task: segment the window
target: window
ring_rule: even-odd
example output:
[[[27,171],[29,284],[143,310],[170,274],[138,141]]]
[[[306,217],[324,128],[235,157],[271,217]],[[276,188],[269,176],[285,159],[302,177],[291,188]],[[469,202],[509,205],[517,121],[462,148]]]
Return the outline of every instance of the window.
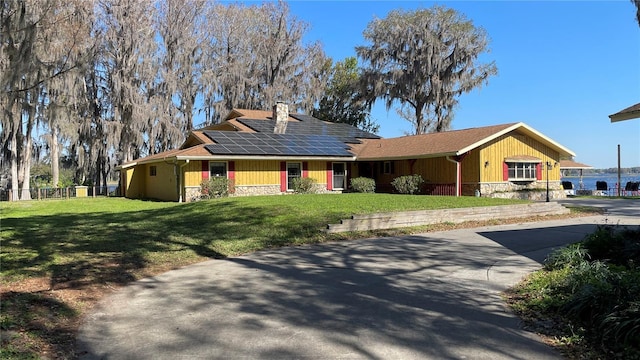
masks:
[[[157,167],[155,166],[150,166],[150,176],[156,176],[157,174]]]
[[[508,168],[508,180],[536,180],[537,178],[536,169],[537,167],[537,163],[529,162],[507,162]]]
[[[333,189],[341,190],[346,188],[346,168],[345,163],[332,163],[333,177]]]
[[[209,169],[210,177],[227,177],[227,163],[225,162],[210,162],[209,165]]]
[[[302,172],[302,167],[301,163],[287,163],[287,190],[292,190],[293,188],[292,180],[296,178],[301,178]]]
[[[385,161],[383,164],[383,173],[386,174],[393,174],[395,173],[394,168],[394,162],[392,161]]]

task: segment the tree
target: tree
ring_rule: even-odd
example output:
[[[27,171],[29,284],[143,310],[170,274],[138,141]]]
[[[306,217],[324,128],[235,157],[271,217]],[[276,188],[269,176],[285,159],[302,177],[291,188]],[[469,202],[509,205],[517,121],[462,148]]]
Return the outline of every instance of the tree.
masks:
[[[40,118],[39,106],[47,103],[47,89],[51,86],[51,82],[69,74],[83,63],[87,36],[82,25],[91,6],[79,0],[70,1],[54,0],[14,0],[12,1],[0,1],[0,24],[1,28],[0,47],[0,106],[2,126],[2,138],[9,160],[12,200],[30,198],[30,174],[34,129]]]
[[[203,56],[202,45],[204,40],[201,29],[205,20],[205,0],[167,0],[160,3],[156,25],[159,34],[162,40],[159,55],[161,65],[160,84],[158,84],[159,106],[168,116],[158,117],[151,128],[151,139],[156,140],[149,152],[160,152],[179,145],[183,140],[185,134],[193,129],[193,119],[197,93],[200,91],[200,78]]]
[[[375,19],[369,23],[363,36],[372,43],[368,46],[355,47],[357,54],[367,65],[363,70],[362,77],[363,98],[371,104],[378,99],[383,99],[388,110],[396,103],[400,104],[401,109],[405,115],[411,110],[415,134],[420,134],[432,131],[439,132],[447,130],[452,120],[454,108],[458,102],[457,97],[487,82],[489,77],[498,73],[494,62],[485,64],[478,62],[479,55],[488,50],[488,39],[484,29],[475,26],[462,15],[454,10],[439,6],[431,8],[405,12],[398,10],[390,12],[386,19]]]
[[[258,109],[270,109],[276,101],[287,101],[292,109],[310,112],[322,95],[324,88],[324,74],[326,58],[319,43],[305,44],[303,38],[307,30],[307,24],[290,15],[288,5],[281,1],[276,3],[265,3],[260,6],[247,6],[239,4],[224,5],[220,4],[214,5],[207,17],[208,21],[207,36],[208,42],[205,49],[206,69],[203,76],[206,123],[214,123],[234,107]]]
[[[344,123],[357,127],[365,131],[376,133],[379,129],[379,125],[374,122],[370,119],[370,109],[365,102],[359,100],[358,87],[360,79],[356,57],[349,57],[342,62],[338,62],[332,67],[324,95],[320,101],[317,109],[313,110],[312,115],[320,119],[333,122]]]
[[[631,0],[631,2],[635,5],[636,9],[636,19],[638,23],[639,27],[640,25],[640,0]]]
[[[109,104],[112,108],[111,114],[119,126],[118,153],[120,161],[129,162],[150,149],[145,137],[148,132],[152,117],[162,113],[152,108],[156,80],[158,73],[157,59],[154,58],[157,48],[153,23],[155,9],[150,2],[131,0],[100,1],[100,19],[103,27],[101,31],[104,35],[104,51],[101,65],[106,71],[108,88]]]

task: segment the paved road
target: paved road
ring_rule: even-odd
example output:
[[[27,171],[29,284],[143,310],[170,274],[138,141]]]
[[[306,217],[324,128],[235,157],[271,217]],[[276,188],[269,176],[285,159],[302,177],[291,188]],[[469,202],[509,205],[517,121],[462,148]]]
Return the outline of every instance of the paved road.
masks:
[[[79,347],[84,359],[478,359],[559,359],[560,355],[540,341],[536,335],[522,329],[520,322],[503,304],[499,293],[538,267],[551,249],[580,240],[600,224],[640,225],[640,201],[619,204],[627,210],[611,210],[607,215],[575,219],[488,227],[273,250],[235,258],[208,261],[136,282],[103,300],[86,320],[79,334]]]

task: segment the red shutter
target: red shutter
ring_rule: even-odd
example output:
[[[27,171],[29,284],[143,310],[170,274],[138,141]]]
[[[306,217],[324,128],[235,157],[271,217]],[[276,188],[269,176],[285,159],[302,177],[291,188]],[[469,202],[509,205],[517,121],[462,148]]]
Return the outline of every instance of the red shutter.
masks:
[[[235,162],[233,161],[229,161],[228,164],[228,179],[233,180],[235,180]]]
[[[503,164],[503,181],[508,181],[509,169],[508,165],[505,161]]]
[[[327,190],[333,190],[333,179],[332,162],[327,162],[326,165],[327,185]]]
[[[302,165],[302,178],[307,178],[308,176],[308,162],[303,162]]]
[[[209,177],[209,162],[207,161],[201,161],[201,166],[202,180],[207,180]]]
[[[287,166],[285,161],[280,162],[280,188],[281,192],[286,192],[287,188]]]
[[[536,179],[538,180],[542,180],[542,172],[541,163],[537,163],[536,166]]]

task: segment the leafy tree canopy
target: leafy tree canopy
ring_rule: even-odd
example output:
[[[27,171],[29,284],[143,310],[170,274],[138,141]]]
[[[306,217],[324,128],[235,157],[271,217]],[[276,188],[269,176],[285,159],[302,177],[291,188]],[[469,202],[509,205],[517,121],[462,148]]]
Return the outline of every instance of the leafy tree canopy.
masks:
[[[370,119],[370,107],[364,102],[358,100],[359,96],[357,92],[360,77],[356,57],[349,57],[342,62],[338,62],[331,68],[326,91],[317,108],[312,111],[312,115],[320,119],[333,122],[344,123],[357,127],[365,131],[376,133],[379,129],[379,125]]]
[[[449,129],[458,97],[487,82],[490,76],[497,74],[497,69],[494,62],[482,63],[478,61],[479,55],[488,51],[488,38],[484,29],[475,26],[461,14],[454,10],[440,6],[412,11],[393,10],[385,19],[375,19],[369,23],[363,34],[371,45],[355,47],[358,56],[364,60],[366,65],[361,76],[361,86],[364,100],[371,104],[378,99],[383,99],[388,110],[395,104],[400,104],[399,113],[413,124],[415,134],[444,131]]]

